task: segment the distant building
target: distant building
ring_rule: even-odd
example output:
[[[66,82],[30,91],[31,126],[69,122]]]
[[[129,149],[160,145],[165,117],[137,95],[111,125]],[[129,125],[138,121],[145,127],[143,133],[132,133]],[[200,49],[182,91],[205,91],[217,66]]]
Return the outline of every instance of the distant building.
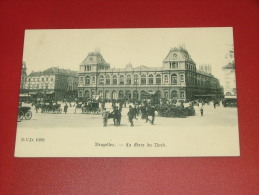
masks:
[[[21,78],[20,87],[20,91],[21,93],[24,92],[26,82],[27,76],[27,71],[26,64],[23,60],[22,65]]]
[[[64,69],[61,69],[57,67],[52,67],[40,72],[34,72],[30,73],[27,77],[26,84],[26,88],[31,96],[34,98],[40,98],[44,97],[47,99],[52,99],[57,100],[67,98],[75,98],[77,97],[78,79],[78,72]]]
[[[163,61],[162,67],[149,67],[142,65],[135,68],[130,63],[124,68],[110,68],[110,64],[106,62],[100,52],[90,52],[80,65],[79,77],[78,94],[79,98],[92,98],[96,95],[106,99],[144,99],[148,98],[152,95],[156,94],[158,98],[177,99],[185,100],[188,99],[196,98],[200,95],[217,96],[220,90],[219,80],[211,74],[211,67],[208,65],[202,65],[198,71],[196,68],[196,63],[194,62],[186,49],[181,47],[177,48],[172,48]]]
[[[236,77],[235,70],[234,53],[233,48],[231,48],[228,52],[226,56],[226,58],[228,62],[229,63],[222,68],[222,69],[224,76],[224,95],[229,96],[236,96]]]

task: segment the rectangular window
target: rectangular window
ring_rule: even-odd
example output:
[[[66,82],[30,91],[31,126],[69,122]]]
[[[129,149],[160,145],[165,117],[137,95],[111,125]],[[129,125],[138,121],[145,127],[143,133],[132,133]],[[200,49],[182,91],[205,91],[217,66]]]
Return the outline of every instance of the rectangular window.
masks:
[[[184,92],[181,92],[180,95],[181,99],[182,99],[186,98],[184,96]]]

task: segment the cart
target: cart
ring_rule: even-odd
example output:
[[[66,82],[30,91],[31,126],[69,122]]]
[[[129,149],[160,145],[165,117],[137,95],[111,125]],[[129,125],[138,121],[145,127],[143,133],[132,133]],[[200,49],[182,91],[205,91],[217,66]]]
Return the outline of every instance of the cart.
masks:
[[[32,116],[32,112],[30,111],[31,109],[31,107],[19,107],[18,117],[18,121],[22,121],[20,120],[24,119],[28,120],[31,119]]]

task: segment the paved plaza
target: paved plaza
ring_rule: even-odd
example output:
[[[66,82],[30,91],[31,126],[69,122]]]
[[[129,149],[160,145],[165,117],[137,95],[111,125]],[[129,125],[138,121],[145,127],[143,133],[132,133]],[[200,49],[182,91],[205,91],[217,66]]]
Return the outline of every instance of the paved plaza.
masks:
[[[68,107],[67,115],[63,111],[61,114],[43,113],[40,112],[36,113],[35,106],[31,109],[33,117],[29,120],[23,120],[20,122],[18,122],[18,127],[33,128],[48,128],[65,127],[69,128],[96,127],[102,127],[102,116],[93,114],[82,114],[81,109],[77,109],[77,111],[75,114],[75,107]],[[200,107],[194,106],[196,112],[195,116],[191,116],[184,118],[169,118],[161,117],[156,115],[155,121],[154,125],[163,127],[164,126],[184,126],[188,127],[195,126],[227,126],[232,127],[238,125],[237,120],[237,108],[225,108],[221,106],[214,108],[212,103],[209,105],[204,105],[204,116],[200,116]],[[129,109],[127,104],[127,107],[122,109],[122,113],[121,126],[116,128],[121,128],[126,127],[131,125],[128,121],[127,113]],[[151,124],[145,122],[139,115],[134,121],[135,127],[147,126],[151,126]],[[113,123],[113,119],[108,119],[108,126],[103,128],[115,128]],[[107,110],[112,111],[110,104],[106,104]],[[62,104],[62,109],[64,108],[64,104]],[[26,104],[22,105],[26,107]]]

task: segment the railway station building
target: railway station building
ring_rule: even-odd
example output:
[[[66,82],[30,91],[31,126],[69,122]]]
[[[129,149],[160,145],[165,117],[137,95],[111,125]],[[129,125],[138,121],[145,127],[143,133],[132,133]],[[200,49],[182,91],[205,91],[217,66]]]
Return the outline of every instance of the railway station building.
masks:
[[[158,67],[150,67],[142,65],[135,67],[131,64],[127,64],[124,68],[111,68],[110,65],[105,60],[100,52],[90,52],[80,65],[79,72],[78,95],[79,98],[92,98],[98,96],[105,99],[145,99],[155,94],[159,99],[161,98],[183,100],[195,98],[195,96],[204,95],[217,95],[220,90],[219,80],[212,75],[210,65],[201,65],[198,71],[195,62],[194,62],[186,49],[182,47],[175,47],[170,50],[162,62],[162,66]]]

